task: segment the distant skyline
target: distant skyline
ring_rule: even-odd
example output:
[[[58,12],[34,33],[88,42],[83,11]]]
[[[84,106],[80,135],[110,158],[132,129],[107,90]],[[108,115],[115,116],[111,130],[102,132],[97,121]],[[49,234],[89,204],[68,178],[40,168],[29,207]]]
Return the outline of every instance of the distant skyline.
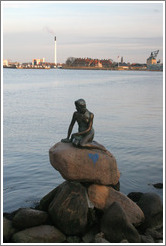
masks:
[[[117,62],[119,57],[123,57],[124,62],[131,62],[145,63],[151,52],[160,49],[157,58],[163,61],[163,40],[164,20],[163,14],[165,1],[159,1],[144,2],[135,1],[131,2],[109,1],[87,2],[49,1],[45,2],[35,1],[1,1],[2,23],[3,59],[11,59],[11,61],[24,62],[31,62],[35,58],[44,58],[49,62],[54,62],[54,36],[57,36],[57,63],[66,62],[68,57],[79,57],[84,58],[88,57],[102,59],[112,59]]]

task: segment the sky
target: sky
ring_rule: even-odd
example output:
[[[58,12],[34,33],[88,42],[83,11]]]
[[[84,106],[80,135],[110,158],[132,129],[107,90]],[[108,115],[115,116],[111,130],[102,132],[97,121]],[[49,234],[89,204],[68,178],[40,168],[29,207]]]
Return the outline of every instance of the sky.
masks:
[[[163,17],[164,1],[159,1],[143,2],[135,1],[131,2],[109,1],[84,2],[78,1],[71,2],[61,1],[1,1],[2,44],[3,59],[20,62],[31,62],[35,58],[44,58],[49,62],[54,62],[54,36],[56,36],[57,42],[57,63],[65,63],[68,57],[79,57],[84,58],[88,57],[102,59],[111,59],[116,62],[122,57],[124,62],[137,63],[146,63],[146,60],[152,51],[159,50],[158,59],[163,60],[163,36],[164,24]]]

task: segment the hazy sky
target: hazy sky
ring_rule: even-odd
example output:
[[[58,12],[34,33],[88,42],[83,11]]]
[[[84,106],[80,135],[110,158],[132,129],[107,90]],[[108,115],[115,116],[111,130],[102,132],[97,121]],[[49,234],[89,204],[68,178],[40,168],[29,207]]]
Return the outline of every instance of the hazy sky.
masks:
[[[3,14],[2,18],[3,40],[3,59],[11,59],[12,61],[25,62],[32,61],[33,58],[44,58],[49,62],[54,62],[54,36],[57,36],[57,62],[65,62],[68,57],[87,57],[103,59],[111,59],[118,61],[117,57],[122,55],[125,62],[136,62],[145,63],[151,52],[160,49],[157,59],[163,59],[163,8],[164,1],[142,2],[132,1],[134,2],[103,2],[81,2],[49,1],[45,2],[27,1],[1,1]]]

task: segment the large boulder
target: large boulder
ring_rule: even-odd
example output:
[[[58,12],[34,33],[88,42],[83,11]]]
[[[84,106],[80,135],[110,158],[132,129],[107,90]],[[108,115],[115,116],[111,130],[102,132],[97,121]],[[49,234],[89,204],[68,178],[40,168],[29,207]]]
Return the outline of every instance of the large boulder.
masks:
[[[118,183],[120,175],[117,165],[115,157],[108,151],[104,151],[97,149],[76,148],[70,143],[65,143],[59,142],[52,147],[49,151],[50,162],[53,167],[60,172],[63,178],[67,180],[72,180],[80,182],[87,182],[108,185],[115,185]]]
[[[141,239],[137,231],[133,225],[129,222],[124,210],[123,209],[118,202],[114,202],[105,212],[102,219],[101,224],[101,230],[104,234],[107,240],[112,243],[120,243],[122,240],[127,239],[128,242],[131,243],[138,243],[142,240]]]
[[[23,229],[36,226],[43,224],[47,221],[48,217],[48,214],[46,212],[33,209],[29,208],[22,208],[18,210],[18,211],[15,215],[13,219],[13,226],[20,229]]]
[[[7,241],[8,243],[11,237],[15,232],[16,230],[12,225],[12,221],[4,217],[3,218],[3,239],[6,244]]]
[[[54,226],[46,225],[40,225],[42,226],[38,226],[26,229],[18,232],[14,234],[12,238],[12,242],[17,243],[60,243],[65,241],[66,240],[66,236],[56,228]]]
[[[141,209],[143,212],[145,216],[145,220],[143,224],[142,223],[142,228],[145,229],[149,227],[153,227],[164,224],[163,223],[163,207],[162,202],[159,196],[160,195],[158,195],[154,193],[144,193],[140,198],[137,204]]]
[[[106,210],[109,206],[115,202],[118,202],[124,210],[128,219],[133,225],[138,226],[144,221],[144,215],[142,211],[139,206],[125,195],[118,191],[117,191],[111,187],[107,187],[107,186],[92,184],[94,185],[89,186],[88,191],[88,196],[90,200],[94,205],[95,207],[99,209]]]
[[[52,202],[50,203],[48,211],[54,225],[67,235],[77,235],[83,233],[87,225],[88,219],[88,207],[86,191],[85,187],[81,185],[81,184],[77,182],[72,182],[66,181],[56,188],[56,194]]]
[[[52,190],[41,199],[38,207],[39,210],[48,211],[48,208],[51,202],[54,198],[58,189],[56,188],[58,187],[55,188]]]

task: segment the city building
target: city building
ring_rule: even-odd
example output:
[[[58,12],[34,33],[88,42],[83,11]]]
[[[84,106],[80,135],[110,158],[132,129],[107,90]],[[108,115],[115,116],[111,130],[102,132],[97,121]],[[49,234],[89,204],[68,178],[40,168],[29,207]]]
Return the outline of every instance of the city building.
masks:
[[[45,63],[45,58],[41,58],[43,59],[34,59],[32,60],[32,64],[33,66],[38,65],[43,65],[41,64]]]
[[[8,66],[8,60],[3,60],[3,66]]]
[[[156,64],[157,62],[155,58],[151,57],[150,56],[147,60],[147,65]]]

